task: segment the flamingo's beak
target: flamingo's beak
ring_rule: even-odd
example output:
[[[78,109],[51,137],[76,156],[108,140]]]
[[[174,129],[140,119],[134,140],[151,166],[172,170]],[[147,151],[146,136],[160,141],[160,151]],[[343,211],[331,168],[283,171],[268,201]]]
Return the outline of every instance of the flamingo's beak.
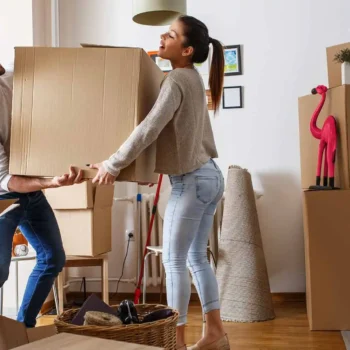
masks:
[[[317,92],[316,88],[313,88],[311,92],[314,96],[315,94],[316,96]]]

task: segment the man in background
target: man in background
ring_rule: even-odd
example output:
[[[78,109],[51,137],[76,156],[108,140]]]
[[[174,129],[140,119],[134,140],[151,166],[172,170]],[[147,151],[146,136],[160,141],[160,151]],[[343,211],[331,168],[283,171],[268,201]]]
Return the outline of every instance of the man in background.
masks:
[[[22,322],[28,327],[34,327],[36,323],[36,318],[53,285],[55,279],[64,266],[65,262],[65,255],[58,225],[52,210],[41,190],[45,189],[71,185],[82,182],[82,172],[76,173],[71,166],[69,173],[50,179],[9,175],[9,158],[10,142],[13,76],[12,72],[6,72],[4,68],[0,63],[0,200],[7,199],[17,199],[20,206],[0,217],[0,289],[8,278],[12,252],[12,244],[14,233],[18,226],[37,254],[37,263],[30,276],[27,284],[18,316],[18,321]]]

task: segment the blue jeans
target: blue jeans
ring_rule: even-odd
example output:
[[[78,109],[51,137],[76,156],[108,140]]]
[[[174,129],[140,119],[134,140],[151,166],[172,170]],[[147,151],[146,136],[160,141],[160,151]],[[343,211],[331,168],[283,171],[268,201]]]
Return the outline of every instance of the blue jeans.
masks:
[[[191,173],[178,176],[169,176],[172,184],[172,192],[165,212],[163,240],[163,262],[166,274],[167,294],[167,302],[169,306],[178,310],[179,314],[178,326],[187,323],[187,314],[191,291],[189,269],[192,275],[195,286],[199,295],[203,310],[206,313],[216,309],[220,309],[218,286],[215,275],[209,263],[207,255],[207,247],[215,211],[224,191],[224,181],[221,171],[213,160],[209,160],[205,165]]]
[[[44,302],[47,297],[58,274],[64,266],[65,262],[65,255],[57,221],[51,208],[42,192],[35,192],[26,194],[10,193],[0,196],[0,200],[5,199],[18,198],[20,206],[9,212],[0,218],[0,286],[1,288],[9,276],[9,268],[11,260],[12,242],[17,225],[28,241],[36,251],[37,257],[37,262],[29,278],[19,312],[18,317],[18,321],[22,322],[28,327],[34,327],[36,323],[36,318]]]

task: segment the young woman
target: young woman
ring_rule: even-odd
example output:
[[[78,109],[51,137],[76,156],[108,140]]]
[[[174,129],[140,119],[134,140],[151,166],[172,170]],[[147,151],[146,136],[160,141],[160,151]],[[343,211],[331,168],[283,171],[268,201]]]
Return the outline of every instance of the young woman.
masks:
[[[161,36],[159,56],[172,62],[173,70],[164,79],[158,99],[150,113],[115,154],[105,161],[91,166],[99,170],[93,181],[102,184],[112,184],[121,170],[129,165],[149,145],[157,141],[156,172],[170,175],[172,193],[165,214],[163,246],[163,261],[166,272],[168,305],[178,310],[180,315],[177,330],[177,341],[178,349],[186,349],[185,340],[185,327],[191,290],[190,280],[187,268],[191,271],[206,316],[207,328],[205,336],[192,349],[214,349],[227,350],[230,346],[221,321],[218,285],[207,258],[207,244],[215,210],[224,190],[224,181],[221,171],[213,160],[218,156],[214,140],[207,108],[205,89],[201,78],[193,64],[205,62],[208,56],[210,44],[214,47],[209,81],[214,108],[218,109],[222,92],[224,65],[223,47],[220,42],[210,37],[207,28],[201,21],[189,16],[181,16],[171,26],[169,32]]]

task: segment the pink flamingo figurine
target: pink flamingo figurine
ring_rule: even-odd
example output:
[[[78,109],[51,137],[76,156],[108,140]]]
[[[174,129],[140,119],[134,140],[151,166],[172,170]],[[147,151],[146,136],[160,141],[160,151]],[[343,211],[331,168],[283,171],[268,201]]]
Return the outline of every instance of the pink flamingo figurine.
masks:
[[[321,170],[323,157],[324,155],[324,162],[323,187],[334,189],[335,162],[336,156],[337,138],[336,121],[333,116],[328,116],[323,125],[322,129],[317,127],[317,120],[325,102],[328,88],[322,85],[321,84],[312,90],[312,94],[321,94],[321,100],[312,116],[310,124],[310,131],[315,138],[320,140],[318,155],[318,160],[316,178],[316,187],[321,190]],[[329,180],[329,188],[328,185],[328,178]]]

